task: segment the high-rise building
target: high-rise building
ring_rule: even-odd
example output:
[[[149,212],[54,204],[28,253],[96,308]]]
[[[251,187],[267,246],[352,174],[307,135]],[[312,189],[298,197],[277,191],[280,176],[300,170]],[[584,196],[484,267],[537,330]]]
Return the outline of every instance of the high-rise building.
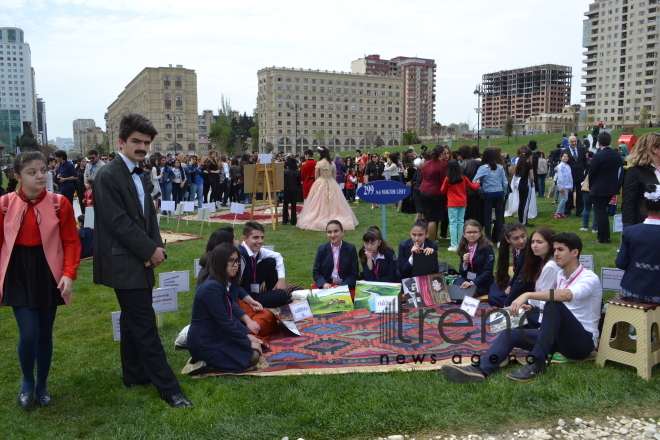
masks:
[[[96,127],[96,122],[92,119],[77,119],[73,121],[73,131],[74,147],[74,151],[78,151],[81,155],[85,154],[82,147],[82,136],[88,128],[92,128]]]
[[[379,145],[400,145],[403,128],[403,79],[396,76],[386,76],[378,77],[331,71],[271,67],[258,70],[258,113],[260,151],[265,152],[272,150],[289,152],[300,154],[312,146],[327,146],[331,152],[347,151]]]
[[[398,76],[404,79],[403,94],[405,109],[403,116],[405,130],[422,131],[429,131],[435,119],[435,86],[436,65],[434,60],[415,57],[396,57],[391,60],[381,59],[379,55],[375,54],[366,56],[351,63],[352,72],[362,74],[376,76]]]
[[[482,78],[482,119],[481,128],[502,128],[505,124],[508,117],[512,117],[518,127],[524,127],[525,120],[533,116],[544,114],[561,114],[565,106],[570,105],[571,93],[572,67],[550,64],[541,65],[484,74]]]
[[[103,142],[105,133],[103,131],[100,127],[94,127],[88,128],[81,134],[82,149],[84,155],[85,154],[92,149],[97,149],[102,142]]]
[[[0,98],[0,109],[15,109],[20,110],[22,130],[31,130],[38,139],[36,94],[35,83],[35,73],[32,67],[30,46],[25,41],[23,29],[12,27],[0,27],[0,85],[2,92]]]
[[[37,98],[37,125],[38,135],[37,139],[40,144],[44,144],[48,143],[47,129],[46,110],[46,105],[45,101],[41,98]]]
[[[608,127],[619,128],[628,125],[658,123],[657,114],[660,96],[657,84],[658,78],[659,39],[657,25],[659,16],[657,0],[634,0],[612,1],[598,0],[590,3],[583,25],[583,41],[581,46],[585,47],[583,65],[583,102],[587,115],[583,125],[590,125],[603,121]]]
[[[22,130],[21,111],[18,109],[8,109],[0,108],[0,152],[14,154],[14,142],[16,138],[21,136]]]
[[[119,124],[122,116],[132,111],[148,118],[159,132],[152,143],[152,151],[159,151],[192,153],[196,151],[198,142],[197,79],[195,71],[176,64],[174,68],[170,63],[169,67],[145,68],[127,85],[125,89],[109,107],[105,116],[106,124],[106,132],[109,139],[110,149],[116,151],[118,147]]]

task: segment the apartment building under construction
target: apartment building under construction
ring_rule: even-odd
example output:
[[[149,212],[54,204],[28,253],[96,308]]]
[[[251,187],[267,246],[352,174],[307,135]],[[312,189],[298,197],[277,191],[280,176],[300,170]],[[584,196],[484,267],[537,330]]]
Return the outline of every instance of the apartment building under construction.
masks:
[[[561,114],[565,106],[570,105],[572,73],[572,67],[553,64],[540,65],[485,74],[482,78],[482,128],[500,128],[505,125],[506,119],[510,116],[514,118],[516,125],[524,124],[525,120],[532,116],[543,114]]]

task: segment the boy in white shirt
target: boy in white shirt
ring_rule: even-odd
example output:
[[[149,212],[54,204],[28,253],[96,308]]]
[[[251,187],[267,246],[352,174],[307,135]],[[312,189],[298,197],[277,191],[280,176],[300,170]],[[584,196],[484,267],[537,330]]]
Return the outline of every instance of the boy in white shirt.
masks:
[[[557,274],[557,289],[548,291],[528,292],[519,296],[510,306],[511,314],[516,317],[520,310],[532,310],[527,300],[536,300],[545,301],[542,324],[539,329],[510,329],[500,334],[486,353],[482,355],[479,364],[462,367],[455,365],[444,365],[441,372],[450,380],[458,383],[483,382],[487,376],[494,372],[515,347],[530,351],[526,365],[507,374],[510,379],[520,381],[529,381],[546,372],[546,360],[549,354],[559,352],[568,359],[579,360],[586,358],[597,347],[598,331],[602,298],[602,290],[600,281],[595,273],[584,268],[579,262],[579,257],[582,247],[581,239],[575,233],[561,233],[552,237],[555,263],[563,269]]]

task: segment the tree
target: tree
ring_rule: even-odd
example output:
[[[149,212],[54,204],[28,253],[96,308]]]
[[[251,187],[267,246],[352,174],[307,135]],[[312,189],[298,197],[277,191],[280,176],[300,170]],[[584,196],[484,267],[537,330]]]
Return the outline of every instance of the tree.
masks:
[[[406,145],[411,145],[420,143],[420,140],[416,133],[412,130],[408,130],[404,133],[403,138],[403,144]]]
[[[375,139],[374,132],[370,130],[365,132],[365,146],[369,147],[374,145]]]
[[[38,142],[34,137],[34,136],[30,130],[26,130],[21,136],[19,140],[18,145],[22,151],[35,151],[39,150],[39,146]]]
[[[252,125],[249,129],[249,135],[252,140],[251,148],[254,150],[258,150],[259,144],[259,131],[258,114],[255,114],[255,115],[252,120]]]
[[[110,152],[109,139],[110,138],[106,135],[105,134],[103,141],[98,145],[97,149],[99,152],[99,154],[106,153],[106,154]]]
[[[376,147],[379,147],[385,144],[384,140],[378,135],[376,138],[376,142],[375,140]]]
[[[507,143],[509,143],[509,138],[513,135],[514,127],[514,122],[515,122],[513,117],[509,116],[506,120],[503,129],[504,134],[507,136]]]
[[[317,130],[315,136],[318,142],[318,146],[325,146],[325,136],[323,131],[321,130]]]
[[[640,127],[645,127],[650,116],[650,111],[646,106],[641,110],[640,115]]]
[[[221,95],[221,105],[218,111],[218,115],[215,123],[211,125],[209,138],[211,141],[214,148],[217,148],[230,154],[234,153],[228,149],[233,146],[232,117],[232,110],[229,98],[225,98],[224,95]]]
[[[431,126],[431,134],[436,136],[436,143],[439,143],[439,136],[445,127],[442,126],[442,124],[436,121]]]
[[[43,144],[39,146],[39,150],[45,157],[54,156],[55,151],[58,149],[56,146],[49,144]]]

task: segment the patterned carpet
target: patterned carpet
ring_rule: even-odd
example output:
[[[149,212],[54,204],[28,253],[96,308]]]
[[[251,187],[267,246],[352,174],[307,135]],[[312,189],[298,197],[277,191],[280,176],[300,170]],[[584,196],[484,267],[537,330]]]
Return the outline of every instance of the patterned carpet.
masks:
[[[235,224],[244,224],[248,221],[250,221],[250,208],[245,206],[245,213],[237,215],[229,212],[227,209],[210,214],[210,221],[213,223],[224,223],[233,224],[235,220]],[[257,221],[263,225],[267,225],[271,224],[270,208],[266,204],[255,206],[253,221]],[[180,217],[182,220],[197,221],[197,214]],[[282,205],[279,205],[279,223],[282,223]],[[302,211],[302,203],[296,205],[296,210],[298,214]]]

